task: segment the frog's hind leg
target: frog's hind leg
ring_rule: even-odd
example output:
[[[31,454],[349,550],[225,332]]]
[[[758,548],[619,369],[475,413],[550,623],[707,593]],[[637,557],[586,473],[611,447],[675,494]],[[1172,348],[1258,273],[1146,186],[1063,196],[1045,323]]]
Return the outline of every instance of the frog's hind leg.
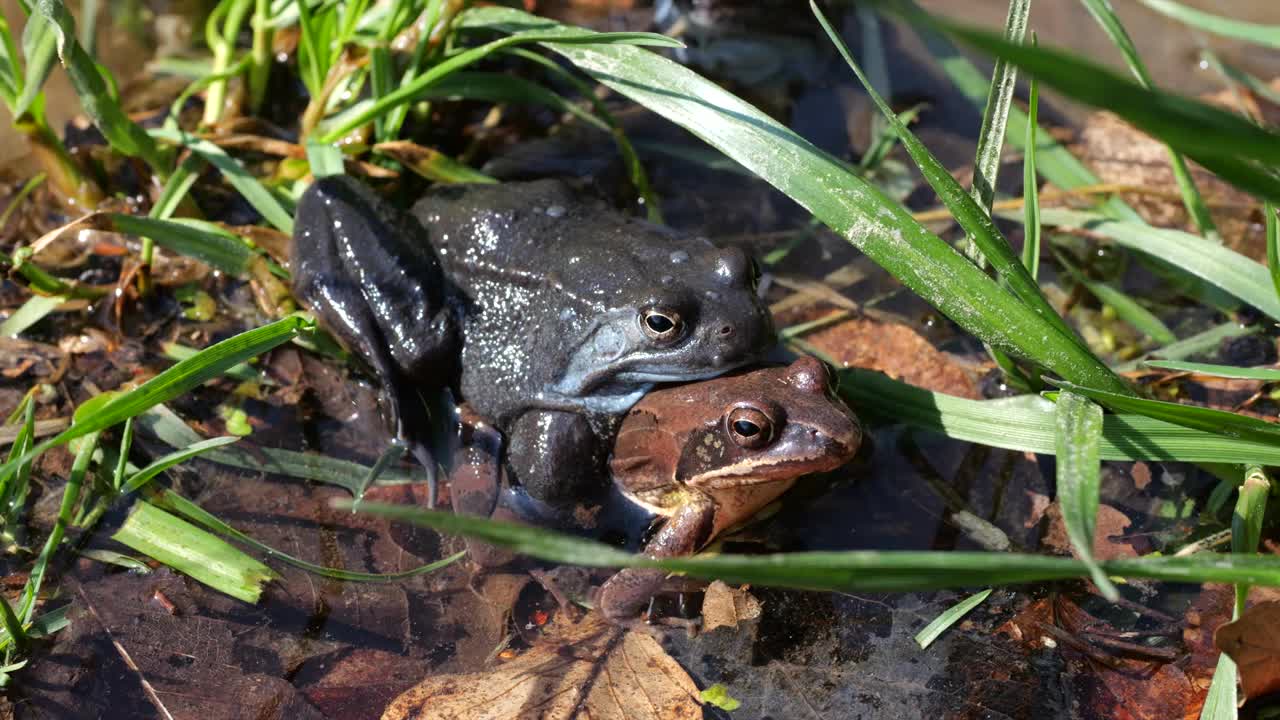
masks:
[[[344,175],[317,179],[303,195],[298,204],[291,255],[294,294],[341,344],[368,364],[382,385],[384,405],[396,438],[407,447],[428,473],[429,505],[434,506],[438,486],[435,455],[422,439],[430,426],[430,415],[419,394],[419,385],[426,389],[447,387],[453,379],[457,343],[451,309],[446,302],[446,280],[420,226],[413,219],[380,198],[364,184]]]

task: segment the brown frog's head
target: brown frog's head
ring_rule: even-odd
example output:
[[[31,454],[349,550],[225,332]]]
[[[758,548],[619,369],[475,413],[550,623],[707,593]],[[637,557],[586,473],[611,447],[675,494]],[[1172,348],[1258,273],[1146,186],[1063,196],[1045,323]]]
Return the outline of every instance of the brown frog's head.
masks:
[[[687,502],[692,492],[711,497],[717,506],[714,532],[745,520],[781,494],[803,475],[831,470],[852,459],[860,444],[862,433],[856,417],[834,393],[834,378],[827,366],[815,358],[804,355],[787,367],[771,367],[651,392],[627,414],[617,436],[611,466],[614,482],[626,496],[660,514],[670,514]]]

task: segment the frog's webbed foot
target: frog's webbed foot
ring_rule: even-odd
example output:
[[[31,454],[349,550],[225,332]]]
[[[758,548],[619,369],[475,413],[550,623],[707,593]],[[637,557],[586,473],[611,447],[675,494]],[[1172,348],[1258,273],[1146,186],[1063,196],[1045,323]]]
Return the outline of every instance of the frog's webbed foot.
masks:
[[[430,426],[430,415],[418,392],[420,384],[442,389],[451,383],[457,342],[446,280],[420,226],[405,213],[387,203],[363,183],[344,175],[318,179],[304,192],[298,205],[291,254],[294,294],[336,339],[370,368],[382,386],[388,424],[428,473],[429,505],[434,505],[437,486],[435,455],[421,438]]]

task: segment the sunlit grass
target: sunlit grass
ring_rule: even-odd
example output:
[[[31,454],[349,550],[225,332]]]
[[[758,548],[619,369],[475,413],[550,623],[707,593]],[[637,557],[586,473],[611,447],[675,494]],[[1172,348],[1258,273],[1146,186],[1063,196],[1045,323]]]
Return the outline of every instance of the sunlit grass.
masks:
[[[404,136],[411,119],[429,117],[429,104],[451,99],[544,105],[611,136],[651,220],[662,219],[637,149],[593,91],[597,81],[689,130],[739,166],[769,182],[975,337],[1029,386],[1045,374],[1068,391],[1052,401],[1035,395],[1000,401],[971,401],[930,393],[867,372],[844,372],[841,392],[870,419],[933,431],[957,439],[1059,457],[1058,494],[1079,560],[1026,555],[931,553],[840,553],[669,560],[662,566],[700,576],[812,588],[901,590],[1089,578],[1113,598],[1109,575],[1201,582],[1236,582],[1244,599],[1248,584],[1280,585],[1280,565],[1252,556],[1265,504],[1262,467],[1245,472],[1232,555],[1100,563],[1090,556],[1100,458],[1280,466],[1280,429],[1245,415],[1144,399],[1117,373],[1135,366],[1113,365],[1089,350],[1049,303],[1038,280],[1042,227],[1081,231],[1158,262],[1181,279],[1220,291],[1280,320],[1280,243],[1274,206],[1263,209],[1270,269],[1219,244],[1208,206],[1191,181],[1184,155],[1259,198],[1280,202],[1280,136],[1230,112],[1153,88],[1139,55],[1105,2],[1086,2],[1137,78],[1137,83],[1073,53],[1021,43],[1027,3],[1014,0],[1004,35],[925,16],[902,2],[893,7],[922,29],[949,77],[983,112],[976,186],[963,187],[906,126],[917,109],[895,114],[820,14],[817,18],[880,108],[887,128],[858,166],[833,158],[725,89],[655,52],[678,41],[647,33],[592,33],[505,8],[432,0],[297,2],[293,0],[220,0],[205,28],[209,57],[177,66],[195,75],[160,129],[145,130],[126,115],[112,84],[61,1],[32,5],[32,41],[19,50],[9,26],[0,23],[0,96],[38,152],[51,184],[86,212],[95,209],[103,190],[67,152],[43,115],[42,87],[53,62],[62,62],[88,115],[117,155],[140,158],[159,191],[148,217],[102,211],[65,226],[62,233],[95,226],[145,238],[140,260],[149,265],[154,247],[199,260],[234,279],[282,283],[288,274],[242,232],[201,218],[192,191],[207,165],[270,226],[286,234],[293,226],[293,200],[309,178],[345,172],[352,162],[447,182],[492,180],[466,162]],[[212,462],[335,484],[359,496],[377,469],[310,453],[232,445],[233,438],[203,439],[162,405],[223,373],[252,378],[249,358],[313,332],[301,317],[286,316],[202,350],[171,350],[175,366],[131,390],[87,401],[70,428],[37,443],[32,403],[24,404],[0,477],[0,519],[11,544],[21,531],[32,462],[45,450],[74,441],[75,459],[58,517],[17,607],[0,604],[7,673],[28,639],[58,624],[34,614],[46,570],[68,527],[91,526],[114,502],[127,502],[173,465],[199,455]],[[1041,178],[1068,190],[1098,184],[1098,179],[1036,123],[1039,85],[1120,115],[1167,145],[1182,199],[1199,232],[1150,228],[1119,198],[1103,197],[1088,211],[1038,207]],[[129,525],[145,552],[250,602],[272,571],[206,530],[308,571],[346,580],[392,581],[437,568],[440,563],[393,575],[350,573],[282,556],[169,492],[170,515],[149,504],[137,504]],[[264,105],[272,35],[288,27],[300,31],[295,66],[310,98],[291,145],[303,154],[265,174],[210,132],[222,125],[235,82],[245,83],[247,113]],[[449,531],[466,532],[557,561],[616,566],[651,563],[603,546],[436,513],[361,506]],[[901,143],[973,244],[975,264],[925,227],[872,180],[896,143]],[[1057,265],[1156,344],[1161,357],[1177,359],[1212,350],[1221,339],[1254,331],[1229,322],[1180,339],[1147,307],[1060,256]],[[5,335],[27,332],[68,299],[102,295],[39,267],[32,238],[8,263],[33,294],[0,328]],[[1006,144],[1024,149],[1024,252],[1019,254],[991,218],[995,172]],[[1168,0],[1145,0],[1149,5],[1202,29],[1267,44],[1276,30],[1189,11]],[[174,452],[139,470],[128,463],[135,423],[174,447]],[[1164,363],[1166,369],[1273,381],[1275,370]],[[991,81],[950,46],[943,35],[999,58]],[[111,459],[111,488],[85,488],[95,448]],[[1013,103],[1014,68],[1034,77],[1028,113]],[[198,128],[177,121],[186,99],[200,93],[206,100]],[[536,81],[489,69],[496,56],[529,69]],[[1214,684],[1215,709],[1227,707],[1226,671]],[[118,447],[99,448],[97,443],[126,421]],[[412,481],[414,474],[388,466],[382,481]],[[207,573],[210,557],[224,558],[235,571]],[[388,50],[400,38],[413,38],[411,53]],[[785,334],[798,342],[808,327]]]

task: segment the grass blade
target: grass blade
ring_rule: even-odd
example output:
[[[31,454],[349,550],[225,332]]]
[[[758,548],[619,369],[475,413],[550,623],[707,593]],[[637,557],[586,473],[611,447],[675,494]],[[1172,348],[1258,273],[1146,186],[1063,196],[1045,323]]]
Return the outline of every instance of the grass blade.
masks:
[[[1066,228],[1079,228],[1109,239],[1124,247],[1145,253],[1200,279],[1255,307],[1272,318],[1280,319],[1280,299],[1266,267],[1225,247],[1186,232],[1152,227],[1144,224],[1112,220],[1098,213],[1059,209],[1042,210],[1041,219],[1045,224]]]
[[[234,336],[211,346],[192,358],[178,363],[134,389],[114,397],[66,430],[0,467],[0,485],[6,483],[22,463],[49,449],[66,443],[73,439],[108,428],[192,389],[239,363],[286,342],[313,325],[299,316],[292,316]]]
[[[1227,322],[1147,353],[1143,356],[1114,367],[1117,372],[1129,372],[1136,369],[1150,358],[1156,356],[1176,360],[1198,354],[1210,353],[1217,349],[1224,340],[1245,336],[1258,332],[1258,326],[1243,326],[1234,322]]]
[[[903,424],[956,439],[1017,451],[1051,455],[1056,453],[1055,409],[1051,402],[1034,395],[987,401],[976,401],[930,392],[867,370],[845,370],[841,374],[840,394],[868,421]],[[1104,460],[1175,460],[1211,463],[1239,463],[1243,457],[1269,465],[1280,465],[1280,447],[1273,441],[1233,438],[1135,414],[1105,415],[1099,454]]]
[[[973,186],[971,196],[989,216],[991,210],[1010,108],[1017,79],[1017,69],[1000,58],[994,65],[990,87],[984,109],[975,158]],[[1030,0],[1011,0],[1004,30],[1004,38],[1010,43],[1021,43],[1025,35],[1030,7]],[[965,254],[982,266],[982,254],[973,235],[969,234],[966,238]]]
[[[238,446],[211,450],[203,456],[204,460],[248,470],[294,477],[343,487],[355,495],[372,468],[357,463],[314,453],[306,453],[266,447],[257,447],[243,442]],[[160,404],[138,417],[138,424],[163,442],[175,448],[181,448],[204,440],[166,407]],[[382,484],[399,484],[426,480],[420,469],[407,470],[397,467],[387,469],[379,475]]]
[[[12,108],[13,117],[20,118],[32,108],[39,96],[57,58],[57,37],[51,24],[43,15],[33,14],[28,17],[26,25],[23,30],[23,53],[26,63],[21,92]]]
[[[985,256],[1022,302],[1032,308],[1058,330],[1074,341],[1075,336],[1049,304],[1007,241],[992,222],[988,211],[957,182],[951,174],[901,121],[881,97],[855,62],[843,42],[817,7],[815,0],[810,0],[811,9],[828,35],[893,129],[931,186],[975,242],[981,254]]]
[[[24,588],[19,614],[25,622],[29,622],[33,614],[49,561],[60,546],[67,526],[72,522],[75,509],[80,497],[84,479],[97,446],[98,435],[95,433],[85,438],[76,452],[63,494],[56,520],[44,545],[31,570]]]
[[[1104,597],[1113,602],[1119,599],[1118,591],[1101,570],[1093,556],[1094,539],[1099,502],[1100,472],[1099,449],[1103,424],[1103,409],[1086,398],[1071,392],[1058,394],[1056,405],[1057,496],[1070,541],[1076,554],[1088,568],[1093,581]]]
[[[1039,47],[1033,48],[1006,42],[997,34],[919,13],[906,13],[906,18],[912,22],[932,25],[974,47],[1002,58],[1035,75],[1044,83],[1075,100],[1116,113],[1139,129],[1197,160],[1225,159],[1230,162],[1245,161],[1256,164],[1224,166],[1233,176],[1214,170],[1237,185],[1245,172],[1256,183],[1249,188],[1256,193],[1267,189],[1267,196],[1280,195],[1274,183],[1267,184],[1268,175],[1256,165],[1280,165],[1280,136],[1261,128],[1234,114],[1192,99],[1143,87],[1122,77],[1105,67],[1064,51]]]
[[[1075,341],[1051,329],[1051,321],[1016,299],[994,293],[994,281],[912,218],[906,210],[848,170],[843,163],[821,151],[762,112],[686,68],[639,47],[545,43],[603,83],[696,134],[785,193],[949,317],[992,346],[1044,366],[1065,377],[1092,377],[1119,392],[1128,392],[1128,386]],[[577,37],[582,32],[508,8],[482,7],[469,10],[460,18],[465,26],[520,33],[536,28],[539,36]]]
[[[1237,696],[1237,669],[1235,664],[1226,653],[1221,653],[1214,671],[1212,681],[1199,716],[1200,720],[1234,720],[1238,717]]]
[[[205,221],[184,218],[164,220],[112,212],[109,216],[111,222],[118,231],[134,235],[152,238],[155,243],[178,254],[194,258],[235,277],[245,277],[252,263],[258,256],[237,236],[215,224]]]
[[[152,558],[214,589],[249,603],[257,603],[266,582],[279,576],[270,568],[215,536],[140,499],[112,539]]]
[[[1033,77],[1030,83],[1023,172],[1024,214],[1024,243],[1022,253],[1022,261],[1033,281],[1038,279],[1040,256],[1041,234],[1037,162],[1036,158],[1038,102],[1038,85]]]
[[[39,295],[33,295],[0,324],[0,336],[9,337],[16,337],[52,312],[59,306],[67,301],[69,297],[58,295],[51,296]]]
[[[1111,7],[1109,0],[1081,0],[1088,10],[1118,48],[1135,77],[1144,88],[1153,89],[1154,85],[1130,37]],[[1201,233],[1218,243],[1221,239],[1206,203],[1195,185],[1185,161],[1181,155],[1171,147],[1166,146],[1172,170],[1188,213]]]
[[[417,99],[421,92],[450,74],[481,60],[496,52],[514,45],[552,40],[568,44],[613,45],[624,46],[651,45],[667,47],[684,47],[679,41],[652,33],[623,32],[617,33],[596,33],[584,30],[542,33],[525,25],[526,32],[511,35],[459,53],[434,66],[408,83],[378,98],[364,109],[326,132],[321,141],[335,142],[353,130],[382,116],[393,108]],[[545,27],[558,28],[563,27],[525,14],[533,23],[534,28],[541,24]]]
[[[305,146],[307,158],[313,177],[319,178],[337,175],[345,174],[344,160],[341,150],[334,145],[314,142],[307,142]]]
[[[1158,318],[1126,293],[1116,289],[1107,284],[1089,279],[1084,273],[1062,257],[1058,256],[1059,263],[1075,281],[1082,285],[1101,302],[1115,310],[1118,317],[1158,343],[1164,345],[1173,344],[1177,339],[1170,329]]]
[[[84,50],[76,39],[74,20],[61,0],[37,0],[35,6],[40,16],[49,22],[56,41],[58,53],[75,89],[83,111],[89,116],[114,149],[126,155],[140,157],[161,177],[167,176],[169,169],[162,153],[149,135],[126,115],[104,79],[101,69]]]
[[[162,128],[150,130],[152,136],[186,147],[220,170],[226,179],[267,222],[286,233],[292,233],[293,220],[291,214],[270,191],[237,160],[226,153],[222,148],[207,140],[201,139],[180,130]]]
[[[390,573],[367,573],[317,565],[286,554],[257,541],[227,524],[215,516],[170,490],[166,490],[162,500],[165,506],[188,519],[202,525],[212,531],[232,538],[285,563],[316,575],[345,581],[379,583],[395,582],[432,572],[447,566],[465,557],[467,551],[461,551],[437,561],[405,571]]]
[[[479,539],[553,562],[600,567],[655,567],[708,579],[721,579],[727,582],[850,592],[894,592],[1049,581],[1088,577],[1088,567],[1072,558],[1013,553],[898,551],[808,552],[752,556],[730,555],[683,557],[658,559],[624,552],[607,545],[525,525],[401,505],[361,504],[360,511]],[[1108,561],[1100,565],[1107,575],[1184,582],[1247,582],[1258,585],[1280,586],[1280,558],[1205,553],[1183,557],[1150,557]],[[340,509],[351,509],[352,501],[340,500],[333,504]]]
[[[1146,6],[1169,17],[1191,26],[1210,33],[1280,49],[1280,26],[1266,25],[1244,22],[1198,10],[1170,0],[1139,0]]]
[[[1083,395],[1115,411],[1132,413],[1235,439],[1245,439],[1261,442],[1277,443],[1280,439],[1280,424],[1275,424],[1253,417],[1205,407],[1188,405],[1115,394],[1062,381],[1051,381],[1065,390]]]
[[[1263,206],[1265,229],[1265,241],[1267,257],[1267,265],[1277,296],[1280,297],[1280,224],[1277,220],[1276,207],[1272,202],[1266,202]]]
[[[914,639],[922,650],[927,648],[949,628],[987,599],[992,592],[992,589],[986,589],[962,600],[938,616],[917,634]]]
[[[1280,381],[1280,368],[1268,367],[1245,368],[1223,365],[1176,361],[1147,361],[1142,364],[1151,367],[1225,378],[1238,379],[1261,380],[1267,382],[1275,382]]]
[[[157,475],[173,466],[213,449],[236,442],[240,438],[233,436],[223,436],[195,443],[181,450],[163,456],[132,475],[119,491],[123,495],[127,495],[141,488]]]

